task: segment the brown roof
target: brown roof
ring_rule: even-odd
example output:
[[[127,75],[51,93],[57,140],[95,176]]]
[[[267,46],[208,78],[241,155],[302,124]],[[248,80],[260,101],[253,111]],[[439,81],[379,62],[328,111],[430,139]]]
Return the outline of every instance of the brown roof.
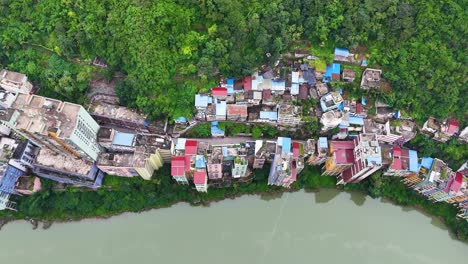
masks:
[[[269,90],[263,90],[263,99],[267,99],[271,98],[271,90],[267,89]]]
[[[301,84],[299,88],[299,95],[298,97],[303,100],[306,100],[308,96],[308,88],[306,84]]]
[[[247,105],[240,105],[232,104],[228,104],[227,107],[227,114],[228,116],[233,115],[247,116]]]

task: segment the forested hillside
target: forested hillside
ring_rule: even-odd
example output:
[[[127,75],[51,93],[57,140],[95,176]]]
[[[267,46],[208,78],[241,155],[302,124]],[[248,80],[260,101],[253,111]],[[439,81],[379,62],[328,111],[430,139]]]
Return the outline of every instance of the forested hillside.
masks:
[[[1,0],[0,5],[0,66],[25,73],[34,81],[41,84],[40,93],[72,101],[82,101],[86,85],[94,69],[85,65],[96,56],[104,58],[110,66],[105,74],[111,75],[113,71],[123,71],[129,78],[119,85],[119,91],[128,105],[142,109],[154,117],[166,115],[190,115],[194,92],[209,86],[214,74],[220,73],[226,76],[239,76],[247,74],[263,63],[271,63],[296,40],[307,39],[314,45],[321,44],[354,48],[366,46],[371,57],[371,64],[384,68],[384,76],[392,83],[393,91],[387,95],[387,100],[399,107],[406,107],[420,120],[431,114],[441,118],[455,113],[461,120],[466,119],[468,93],[466,87],[467,0],[379,0],[238,0],[59,0]]]

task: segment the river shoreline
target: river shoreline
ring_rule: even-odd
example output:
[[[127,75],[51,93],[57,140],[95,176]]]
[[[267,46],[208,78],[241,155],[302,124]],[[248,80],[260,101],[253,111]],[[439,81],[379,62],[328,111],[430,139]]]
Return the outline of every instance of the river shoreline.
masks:
[[[20,221],[28,221],[32,226],[33,231],[41,226],[44,231],[50,228],[56,223],[61,224],[84,221],[85,220],[105,220],[128,213],[141,214],[153,210],[168,208],[181,203],[185,203],[193,207],[208,207],[212,204],[221,202],[227,200],[232,200],[248,196],[256,196],[261,199],[263,198],[270,199],[277,199],[282,198],[283,194],[288,193],[293,193],[303,191],[307,193],[316,193],[326,189],[335,190],[342,192],[350,193],[354,192],[374,199],[381,198],[380,202],[385,203],[387,202],[399,207],[403,208],[407,207],[415,210],[428,217],[433,217],[438,219],[444,226],[451,238],[458,240],[468,245],[468,240],[459,238],[454,230],[450,227],[442,216],[435,215],[421,205],[403,205],[392,199],[391,197],[385,196],[373,198],[365,191],[353,189],[344,189],[340,186],[330,187],[332,186],[325,186],[327,187],[291,189],[286,189],[270,190],[266,192],[244,193],[229,194],[222,198],[219,198],[208,201],[202,201],[198,203],[192,203],[185,201],[178,201],[167,206],[164,206],[148,208],[136,211],[127,211],[112,213],[104,216],[94,217],[85,217],[73,219],[52,219],[30,218],[4,220],[0,220],[0,232],[2,227],[11,222]],[[409,192],[412,190],[406,190]]]

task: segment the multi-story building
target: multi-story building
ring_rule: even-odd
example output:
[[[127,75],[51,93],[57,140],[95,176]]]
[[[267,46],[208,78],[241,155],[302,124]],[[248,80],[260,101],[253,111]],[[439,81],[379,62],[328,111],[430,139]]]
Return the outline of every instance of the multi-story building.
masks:
[[[190,140],[183,138],[178,138],[173,140],[171,151],[173,155],[171,159],[171,175],[178,183],[187,184],[189,180],[194,180],[194,174],[197,170],[196,169],[197,157],[198,141],[194,140]]]
[[[323,170],[322,174],[324,175],[339,176],[345,171],[351,168],[355,160],[354,155],[354,151],[356,144],[357,139],[350,141],[330,141],[329,148],[329,157],[326,161]]]
[[[357,183],[370,176],[374,173],[383,168],[384,164],[382,157],[382,150],[378,142],[375,134],[361,134],[353,141],[355,144],[354,153],[354,161],[352,166],[348,169],[343,172],[337,179],[337,184]]]
[[[279,137],[277,141],[276,148],[276,153],[272,163],[268,180],[268,185],[276,185],[285,187],[289,187],[292,183],[296,181],[297,173],[297,164],[293,158],[293,154],[291,150],[291,139],[284,137]]]
[[[300,106],[296,106],[284,104],[283,104],[279,106],[278,111],[278,124],[283,125],[293,126],[297,125],[301,123],[301,118],[302,112],[301,114],[302,109]]]
[[[327,159],[328,149],[329,148],[328,143],[328,139],[325,137],[320,137],[316,144],[313,144],[314,146],[313,150],[310,155],[308,162],[309,164],[314,166],[323,164]]]
[[[97,162],[98,167],[103,171],[110,175],[129,177],[139,176],[147,180],[151,178],[155,171],[160,169],[164,163],[169,163],[171,159],[171,145],[169,141],[163,137],[156,135],[141,134],[123,133],[115,130],[115,133],[109,133],[114,135],[110,143],[107,141],[107,132],[100,139],[99,143],[105,148],[106,152],[101,154]],[[109,131],[108,129],[104,128],[103,131]]]
[[[418,168],[418,160],[417,151],[411,150],[397,146],[394,146],[390,155],[391,161],[389,168],[385,171],[384,175],[389,176],[397,176],[404,177],[413,174],[418,173],[419,169]]]
[[[94,162],[84,159],[80,159],[70,155],[64,155],[53,151],[49,148],[45,147],[40,150],[34,163],[32,172],[40,177],[67,184],[92,188],[97,188],[101,186],[105,173],[98,168]]]
[[[246,158],[244,157],[239,157],[239,156],[234,158],[232,170],[232,177],[235,178],[239,178],[247,176],[248,170],[248,162]]]
[[[99,130],[99,126],[82,106],[70,103],[35,95],[19,94],[12,106],[8,111],[0,113],[0,119],[1,123],[28,139],[33,143],[43,148],[48,148],[52,151],[64,155],[73,155],[78,158],[83,158],[92,161],[96,161],[101,150],[97,140],[97,134]]]
[[[9,92],[16,94],[20,93],[23,94],[30,94],[33,87],[31,83],[27,81],[27,76],[23,74],[6,70],[7,69],[4,69],[0,71],[0,87],[4,89]]]
[[[206,169],[204,168],[202,169],[196,169],[196,171],[194,173],[193,179],[195,187],[198,192],[207,192],[208,188],[208,183]]]
[[[378,69],[376,69],[366,68],[363,73],[362,75],[361,86],[362,89],[366,89],[377,88],[380,86],[382,70]]]

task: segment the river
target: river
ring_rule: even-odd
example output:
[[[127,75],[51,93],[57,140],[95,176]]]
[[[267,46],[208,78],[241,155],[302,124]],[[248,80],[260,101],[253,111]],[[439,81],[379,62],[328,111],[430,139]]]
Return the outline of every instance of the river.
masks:
[[[48,230],[32,230],[31,225],[24,221],[7,224],[0,232],[0,263],[23,264],[76,264],[88,264],[201,263],[205,264],[218,263],[228,264],[253,263],[283,264],[304,263],[399,263],[462,263],[468,259],[468,246],[452,238],[442,223],[413,209],[401,207],[355,193],[347,193],[334,190],[322,190],[317,193],[300,192],[283,194],[281,198],[269,198],[254,196],[246,196],[233,200],[227,200],[215,203],[208,207],[191,207],[186,204],[179,204],[170,208],[154,210],[138,214],[128,213],[105,220],[86,220],[79,222],[55,224]]]

